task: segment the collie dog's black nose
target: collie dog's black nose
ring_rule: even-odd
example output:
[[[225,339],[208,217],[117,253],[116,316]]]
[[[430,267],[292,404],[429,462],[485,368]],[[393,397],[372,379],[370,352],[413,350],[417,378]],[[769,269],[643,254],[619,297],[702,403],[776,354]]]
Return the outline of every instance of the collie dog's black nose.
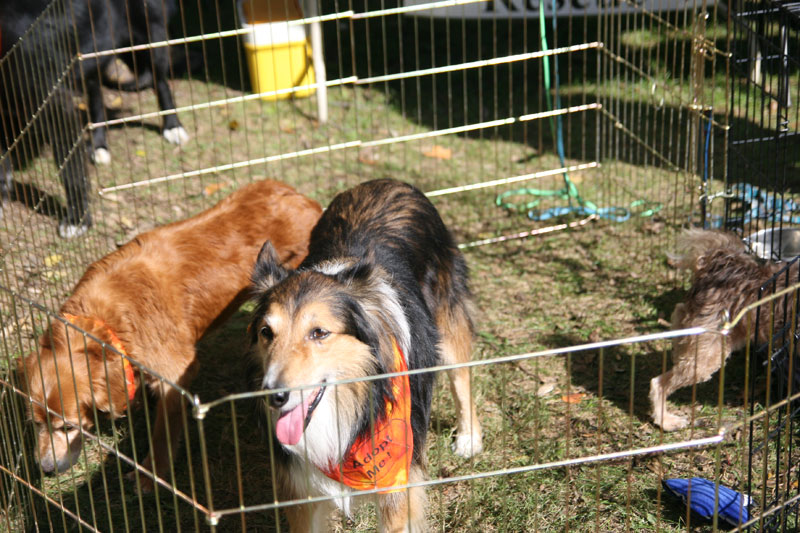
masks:
[[[289,398],[289,392],[287,391],[281,392],[273,393],[269,395],[269,403],[271,407],[275,408],[279,408],[286,404]]]

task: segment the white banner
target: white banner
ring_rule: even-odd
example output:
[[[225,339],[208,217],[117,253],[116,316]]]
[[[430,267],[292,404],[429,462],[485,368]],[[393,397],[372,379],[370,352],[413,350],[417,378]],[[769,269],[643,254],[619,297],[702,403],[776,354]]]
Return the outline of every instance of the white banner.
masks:
[[[556,13],[558,17],[607,14],[637,13],[643,9],[651,12],[670,11],[702,8],[703,0],[556,0]],[[467,3],[432,9],[427,9],[408,13],[417,16],[430,16],[440,18],[463,18],[472,19],[485,18],[492,19],[525,18],[532,19],[538,17],[539,0],[490,0],[481,2]],[[403,0],[403,6],[408,7],[436,3],[436,0]],[[544,0],[545,12],[549,17],[553,12],[552,0]],[[713,6],[716,0],[706,0],[705,6]]]

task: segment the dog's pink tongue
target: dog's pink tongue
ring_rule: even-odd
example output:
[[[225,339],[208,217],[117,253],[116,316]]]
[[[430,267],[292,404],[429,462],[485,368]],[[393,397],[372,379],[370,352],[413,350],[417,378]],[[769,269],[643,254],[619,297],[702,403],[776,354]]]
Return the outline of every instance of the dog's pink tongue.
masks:
[[[276,435],[279,441],[285,445],[294,445],[298,443],[304,431],[304,424],[311,398],[307,397],[302,403],[292,410],[280,416],[276,424]]]

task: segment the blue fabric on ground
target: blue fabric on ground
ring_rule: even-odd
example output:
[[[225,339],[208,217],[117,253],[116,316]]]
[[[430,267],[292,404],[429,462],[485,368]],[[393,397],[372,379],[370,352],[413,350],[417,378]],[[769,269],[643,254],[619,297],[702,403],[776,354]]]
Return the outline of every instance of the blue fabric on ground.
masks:
[[[670,493],[679,498],[685,503],[689,500],[689,493],[691,489],[690,509],[703,518],[711,520],[714,514],[715,492],[717,485],[713,481],[702,478],[683,479],[677,478],[673,479],[663,480],[663,485]],[[719,484],[719,518],[728,524],[735,526],[746,522],[750,519],[748,509],[749,499],[738,492]]]

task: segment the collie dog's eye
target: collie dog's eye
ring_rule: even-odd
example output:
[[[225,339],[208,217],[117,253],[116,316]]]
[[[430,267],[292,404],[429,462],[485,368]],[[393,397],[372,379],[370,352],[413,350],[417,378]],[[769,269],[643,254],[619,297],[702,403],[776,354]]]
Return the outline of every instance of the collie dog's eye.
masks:
[[[330,335],[330,332],[321,328],[315,328],[310,331],[308,336],[310,340],[320,340],[324,339]]]
[[[263,326],[259,331],[259,335],[264,339],[267,341],[271,341],[274,337],[274,334],[272,330],[269,326]]]

